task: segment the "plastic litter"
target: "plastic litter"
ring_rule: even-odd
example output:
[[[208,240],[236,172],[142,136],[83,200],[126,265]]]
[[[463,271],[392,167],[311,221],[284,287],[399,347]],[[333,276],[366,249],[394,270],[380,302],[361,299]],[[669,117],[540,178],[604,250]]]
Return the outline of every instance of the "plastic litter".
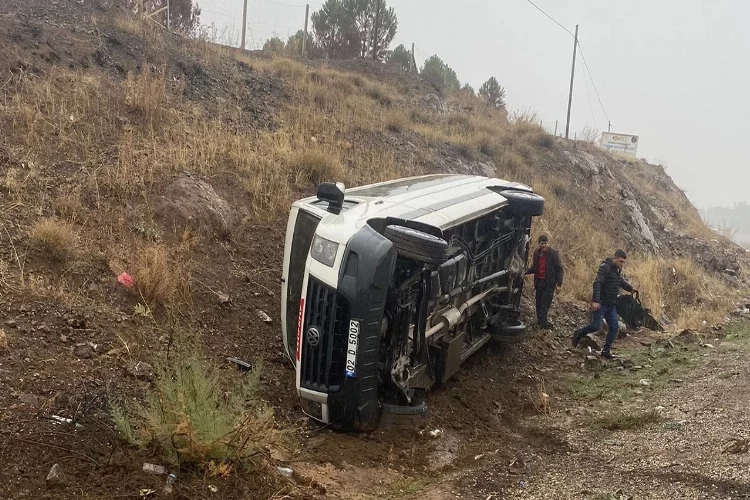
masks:
[[[117,281],[124,287],[129,289],[133,287],[134,285],[134,281],[132,277],[129,273],[125,272],[123,272],[118,276]]]

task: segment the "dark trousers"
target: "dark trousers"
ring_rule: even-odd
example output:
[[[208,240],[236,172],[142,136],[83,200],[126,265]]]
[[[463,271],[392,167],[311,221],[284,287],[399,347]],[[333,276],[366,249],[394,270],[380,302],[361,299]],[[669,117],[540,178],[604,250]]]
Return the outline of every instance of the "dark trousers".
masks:
[[[546,328],[549,326],[548,319],[548,314],[552,304],[554,296],[556,285],[545,280],[538,280],[536,283],[536,310],[538,325],[541,328]]]
[[[617,310],[615,305],[601,305],[599,309],[593,312],[592,319],[592,323],[581,329],[578,334],[579,338],[591,333],[597,332],[601,329],[603,319],[606,319],[608,326],[608,332],[603,351],[609,352],[616,337],[618,332],[619,320]]]

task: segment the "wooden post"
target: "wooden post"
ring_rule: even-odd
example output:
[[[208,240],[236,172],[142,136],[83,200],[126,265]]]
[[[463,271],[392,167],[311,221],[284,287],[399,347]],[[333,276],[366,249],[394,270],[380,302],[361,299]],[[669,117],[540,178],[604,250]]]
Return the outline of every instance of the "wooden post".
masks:
[[[304,31],[302,43],[302,49],[301,56],[304,57],[306,56],[306,49],[308,33],[309,8],[309,4],[306,4],[306,11],[305,16]]]
[[[576,25],[575,33],[574,38],[574,47],[571,74],[569,95],[569,99],[567,113],[567,117],[565,134],[565,138],[568,139],[569,137],[569,131],[571,111],[572,101],[572,97],[574,80],[575,64],[577,46],[578,32],[578,25]]]
[[[241,40],[241,49],[245,51],[246,43],[246,39],[247,17],[247,10],[248,0],[244,0],[243,13],[242,29]]]

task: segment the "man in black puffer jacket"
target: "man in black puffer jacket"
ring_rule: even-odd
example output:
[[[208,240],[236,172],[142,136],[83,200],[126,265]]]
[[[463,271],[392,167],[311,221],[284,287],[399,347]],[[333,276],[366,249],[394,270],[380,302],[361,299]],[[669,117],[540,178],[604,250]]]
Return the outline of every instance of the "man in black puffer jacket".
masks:
[[[599,331],[602,325],[602,320],[606,319],[608,326],[608,333],[600,355],[608,359],[613,359],[611,349],[618,332],[618,324],[619,320],[616,305],[616,301],[620,288],[632,293],[638,291],[621,276],[622,269],[627,259],[627,255],[624,250],[618,249],[613,258],[606,259],[599,267],[596,278],[593,284],[593,295],[591,307],[593,314],[592,323],[575,332],[573,336],[573,346],[577,346],[579,342],[585,335]]]

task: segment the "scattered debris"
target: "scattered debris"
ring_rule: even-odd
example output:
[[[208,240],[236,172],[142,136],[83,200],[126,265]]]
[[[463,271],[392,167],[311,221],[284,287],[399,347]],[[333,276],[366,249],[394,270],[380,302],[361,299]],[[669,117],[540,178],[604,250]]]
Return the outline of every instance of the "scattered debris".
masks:
[[[65,486],[65,479],[61,468],[59,464],[55,463],[50,470],[46,478],[46,483],[48,488],[57,488]]]
[[[231,302],[231,297],[227,294],[221,292],[217,292],[217,296],[219,304],[226,304],[230,302]]]
[[[744,454],[750,452],[750,440],[746,438],[732,438],[727,441],[729,443],[723,448],[723,453],[738,454]]]
[[[149,473],[159,475],[165,474],[167,469],[163,466],[158,465],[149,463],[144,463],[143,466],[143,471]]]
[[[262,310],[258,310],[257,313],[258,317],[264,322],[266,323],[270,323],[272,322],[272,318]]]
[[[435,429],[435,430],[429,432],[430,436],[434,438],[440,437],[443,433],[443,431],[439,429]]]
[[[485,454],[479,454],[475,456],[474,455],[474,459],[475,461],[479,460],[485,456]]]
[[[132,277],[129,273],[125,272],[123,272],[118,276],[117,281],[118,283],[127,289],[131,289],[134,285],[134,281]]]
[[[0,352],[8,349],[8,341],[7,336],[4,330],[0,329]]]
[[[153,380],[155,375],[154,368],[149,364],[142,361],[138,361],[127,366],[126,370],[129,375],[137,379],[142,380],[149,381]]]
[[[139,491],[139,497],[142,498],[151,498],[155,496],[156,494],[156,490],[150,489],[142,489],[140,490]]]
[[[215,494],[218,493],[218,488],[214,485],[210,484],[209,483],[208,488],[211,492]]]
[[[648,387],[652,384],[651,383],[648,379],[642,379],[638,381],[641,386]]]
[[[165,485],[163,489],[163,493],[166,495],[171,495],[173,491],[173,487],[175,482],[176,482],[176,476],[174,473],[170,473],[167,477]]]
[[[701,347],[713,349],[714,347],[714,345],[709,343],[704,343],[699,345],[701,345]]]
[[[615,446],[620,447],[624,446],[624,442],[620,440],[613,439],[609,439],[604,441],[605,444],[611,446]]]
[[[287,467],[283,467],[279,466],[278,468],[277,466],[277,471],[284,476],[290,478],[294,475],[294,473],[293,469]]]
[[[249,371],[252,369],[252,365],[249,363],[234,357],[229,357],[225,359],[229,362],[237,365],[241,371]]]

